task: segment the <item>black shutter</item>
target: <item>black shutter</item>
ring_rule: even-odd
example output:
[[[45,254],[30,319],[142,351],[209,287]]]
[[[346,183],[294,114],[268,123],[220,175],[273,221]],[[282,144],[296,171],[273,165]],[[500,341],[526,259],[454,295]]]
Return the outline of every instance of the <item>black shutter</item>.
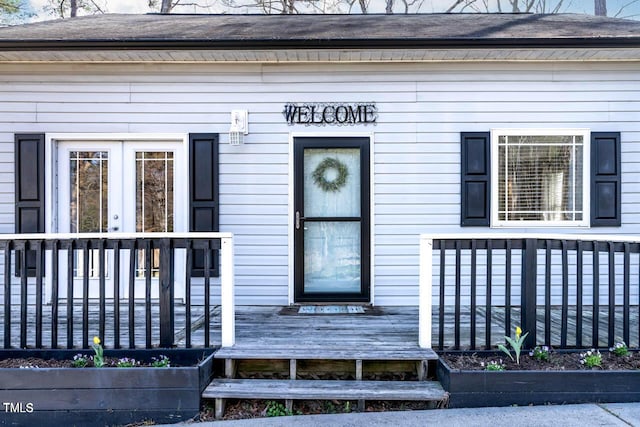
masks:
[[[45,134],[16,134],[14,151],[15,155],[15,233],[45,233],[45,202],[44,191],[45,187],[44,176],[44,154]],[[36,256],[35,251],[27,251],[27,272],[29,276],[35,276]],[[19,259],[16,263],[16,270],[21,266]],[[15,272],[19,275],[20,271]]]
[[[189,134],[189,183],[190,193],[189,216],[189,230],[194,232],[211,231],[219,231],[218,190],[218,134]],[[204,277],[204,251],[194,251],[192,270],[192,275],[196,277]],[[218,259],[218,254],[216,250],[211,264],[210,276],[219,276]]]
[[[591,227],[608,226],[621,226],[621,140],[619,132],[591,132]]]
[[[490,226],[490,195],[491,191],[490,178],[490,132],[461,132],[461,226]]]

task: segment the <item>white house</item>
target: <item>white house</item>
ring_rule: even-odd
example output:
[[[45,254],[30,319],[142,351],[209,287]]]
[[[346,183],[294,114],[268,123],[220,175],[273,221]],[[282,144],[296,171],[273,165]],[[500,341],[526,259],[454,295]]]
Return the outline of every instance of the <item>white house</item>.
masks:
[[[105,15],[0,28],[0,233],[156,232],[225,231],[235,236],[235,298],[238,305],[282,305],[311,302],[357,302],[388,306],[417,304],[420,233],[527,233],[637,235],[640,229],[640,22],[592,16],[509,14],[231,16],[232,15]]]

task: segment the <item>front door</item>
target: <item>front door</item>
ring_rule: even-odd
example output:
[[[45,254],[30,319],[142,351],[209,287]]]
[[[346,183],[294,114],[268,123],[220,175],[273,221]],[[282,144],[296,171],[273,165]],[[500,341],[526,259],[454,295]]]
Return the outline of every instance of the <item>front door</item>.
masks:
[[[294,263],[295,295],[296,302],[368,302],[370,297],[369,181],[369,139],[364,137],[352,138],[342,137],[330,138],[303,137],[294,139],[294,198],[295,202],[294,223],[295,259]]]
[[[178,142],[140,141],[58,141],[58,158],[58,231],[64,233],[149,232],[176,232],[176,220],[180,221],[179,211],[176,207],[174,190],[179,172],[175,169],[181,165],[182,144]],[[98,297],[100,271],[97,251],[77,251],[74,260],[75,297],[81,296],[83,279],[87,274],[89,278],[89,298]],[[142,250],[137,253],[135,298],[144,298],[146,274],[150,274],[154,281],[159,275],[158,265],[159,255],[155,249],[151,256],[151,272],[145,271],[145,255]],[[107,276],[106,297],[113,297],[113,288],[110,284],[113,275],[112,254],[107,252]],[[116,273],[124,278],[129,264],[129,253],[124,250],[121,254],[121,271]],[[120,297],[128,297],[129,287],[123,286],[119,291]],[[152,298],[157,294],[157,286],[152,286]],[[66,274],[64,267],[60,274]],[[63,284],[67,277],[61,277]],[[89,256],[88,262],[83,258]]]

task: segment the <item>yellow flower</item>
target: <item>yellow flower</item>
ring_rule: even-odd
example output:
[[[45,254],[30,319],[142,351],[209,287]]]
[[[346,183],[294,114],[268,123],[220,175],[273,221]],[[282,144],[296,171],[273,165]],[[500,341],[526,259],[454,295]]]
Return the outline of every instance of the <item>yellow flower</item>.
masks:
[[[522,329],[518,326],[516,328],[516,338],[519,339],[522,333]]]
[[[100,341],[99,337],[95,336],[94,336],[93,340],[94,344],[99,345],[101,341]]]

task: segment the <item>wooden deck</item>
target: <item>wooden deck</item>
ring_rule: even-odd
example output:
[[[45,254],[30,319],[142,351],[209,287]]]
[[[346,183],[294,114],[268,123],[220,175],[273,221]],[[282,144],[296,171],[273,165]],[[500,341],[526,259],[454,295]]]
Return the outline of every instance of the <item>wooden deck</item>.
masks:
[[[374,314],[323,314],[313,315],[281,314],[282,306],[241,306],[236,308],[236,344],[233,349],[242,351],[259,348],[277,353],[294,347],[312,349],[332,354],[336,358],[352,358],[347,353],[365,348],[377,351],[380,355],[387,354],[390,359],[397,352],[410,351],[419,353],[417,329],[417,308],[382,308]],[[191,311],[192,343],[194,347],[204,346],[204,317],[203,306],[194,306]],[[144,305],[135,305],[134,316],[135,344],[140,347],[145,346],[145,316]],[[175,343],[179,347],[185,345],[185,306],[177,304],[176,308]],[[216,306],[211,311],[210,346],[220,346],[220,307]],[[112,347],[114,342],[114,306],[106,305],[105,347]],[[74,347],[79,347],[83,339],[82,320],[83,314],[82,305],[74,305]],[[98,334],[99,304],[89,304],[87,334],[90,338]],[[66,347],[67,339],[66,305],[59,305],[58,347]],[[129,308],[123,305],[120,310],[120,343],[125,346],[129,341]],[[35,346],[35,306],[27,306],[27,347]],[[43,312],[43,345],[50,348],[52,327],[50,306],[45,306]],[[20,322],[20,306],[13,306],[11,346],[19,348]],[[158,327],[152,327],[152,344],[157,347],[159,340]],[[151,310],[153,326],[157,325],[158,307],[154,305]],[[0,319],[4,315],[2,306],[0,306]]]
[[[236,346],[220,350],[220,357],[236,357],[243,353],[248,358],[278,359],[284,357],[289,358],[302,358],[304,353],[308,359],[366,359],[393,360],[399,357],[419,359],[432,358],[433,352],[418,348],[417,308],[380,308],[373,314],[317,314],[311,315],[281,314],[281,307],[239,307],[236,316]]]
[[[292,314],[293,310],[277,306],[238,306],[236,310],[236,346],[222,350],[221,354],[234,358],[240,353],[259,358],[280,358],[285,352],[295,358],[297,353],[305,352],[318,359],[353,359],[353,353],[366,349],[370,356],[363,355],[361,359],[393,360],[401,353],[408,357],[417,359],[426,354],[418,346],[418,307],[378,307],[370,314]],[[204,347],[204,307],[194,305],[191,311],[192,347]],[[141,304],[134,307],[134,341],[136,347],[145,347],[145,306]],[[491,315],[491,341],[500,343],[506,333],[504,309],[494,308]],[[210,314],[210,346],[215,347],[221,345],[220,307],[215,305]],[[444,317],[443,349],[455,346],[455,318],[452,310],[447,310]],[[176,304],[175,343],[179,347],[184,347],[186,318],[184,305]],[[114,307],[107,303],[104,342],[106,348],[114,347]],[[99,331],[99,304],[89,303],[87,336],[90,341]],[[82,304],[74,305],[74,347],[80,347],[83,339],[82,321],[83,315]],[[469,342],[469,327],[471,318],[468,307],[462,307],[460,318],[460,342],[463,349]],[[122,305],[120,311],[120,345],[127,346],[129,342],[129,313],[127,305]],[[66,305],[59,305],[58,348],[67,347]],[[20,306],[13,306],[11,347],[20,348]],[[35,347],[35,306],[27,306],[27,347]],[[51,348],[51,306],[45,306],[43,312],[43,347]],[[558,309],[551,312],[552,342],[558,347],[561,317]],[[158,307],[155,303],[151,308],[152,324],[152,346],[159,346]],[[485,337],[486,329],[484,309],[479,307],[476,316],[476,337]],[[438,328],[438,312],[433,313],[433,343],[435,349],[439,345]],[[634,307],[631,312],[632,330],[638,331],[638,308]],[[591,347],[591,328],[583,330],[583,347]],[[510,329],[518,325],[519,310],[512,309]],[[538,340],[543,339],[542,330],[544,311],[539,311],[539,325]],[[631,348],[639,346],[637,332],[628,343]],[[591,309],[585,308],[583,315],[588,324],[592,316]],[[575,331],[574,321],[569,317],[569,331]],[[622,322],[616,324],[616,333],[621,334]],[[575,333],[570,333],[568,343],[575,342]],[[606,347],[607,343],[601,338],[600,347]],[[600,336],[605,337],[607,332],[602,328]],[[0,304],[0,318],[3,318],[3,308]],[[607,316],[606,312],[601,312],[600,317]],[[5,345],[0,335],[0,345]]]
[[[406,358],[418,358],[425,350],[418,348],[418,307],[377,307],[374,314],[312,315],[281,315],[281,307],[238,307],[236,315],[236,347],[221,350],[220,354],[232,357],[239,352],[248,353],[253,352],[266,358],[275,358],[285,351],[293,355],[301,349],[315,349],[316,359],[352,359],[353,352],[364,349],[372,356],[368,359],[389,360],[395,359],[398,353],[404,354]],[[506,314],[503,307],[493,307],[490,316],[490,340],[494,346],[503,342],[505,335],[513,335],[520,316],[519,308],[511,308],[510,322],[506,322]],[[455,313],[453,307],[445,307],[441,348],[448,349],[456,347]],[[552,346],[561,347],[562,311],[560,307],[555,307],[549,312],[550,338]],[[471,314],[468,306],[462,306],[459,323],[459,344],[462,349],[469,347],[470,337]],[[582,348],[594,347],[592,340],[593,307],[583,307],[582,314],[584,324],[582,332]],[[476,342],[483,342],[487,331],[485,306],[476,309]],[[640,347],[638,334],[639,310],[635,305],[630,312],[631,331],[635,331],[627,344],[632,348]],[[607,323],[608,313],[605,307],[601,307],[599,314],[600,322],[598,347],[607,347]],[[568,326],[567,346],[574,346],[576,341],[575,307],[569,307],[567,322]],[[432,322],[432,340],[434,349],[439,347],[439,313],[434,310]],[[538,309],[538,342],[544,342],[545,311]],[[615,327],[615,334],[621,341],[623,322],[617,321]]]
[[[135,347],[146,347],[146,314],[144,304],[135,304],[133,311],[133,334],[129,334],[129,309],[125,302],[121,302],[119,317],[119,327],[120,347],[128,347],[130,336],[133,335]],[[203,328],[204,306],[193,306],[191,310],[192,337],[195,347],[202,347],[204,343],[204,332]],[[105,348],[114,348],[115,314],[113,304],[106,304],[105,315],[105,331],[103,342]],[[78,303],[73,305],[73,338],[74,348],[81,348],[84,332],[82,328],[83,320],[83,313],[82,304]],[[91,343],[93,337],[99,335],[99,328],[100,308],[98,303],[90,302],[88,306],[88,329],[86,333]],[[175,332],[175,343],[182,348],[185,340],[185,327],[186,323],[185,306],[178,303],[175,308],[176,315]],[[58,309],[59,317],[57,331],[58,348],[67,348],[67,304],[60,304]],[[51,340],[53,328],[51,306],[45,304],[42,315],[43,331],[42,342],[44,348],[51,348]],[[27,348],[35,347],[36,321],[36,310],[35,305],[28,305],[27,310]],[[12,329],[11,346],[15,348],[20,348],[20,320],[21,314],[19,305],[13,305],[11,316]],[[159,305],[155,302],[151,307],[151,342],[153,347],[157,347],[159,343]],[[211,318],[218,325],[211,334],[212,346],[220,345],[220,338],[219,317],[220,309],[217,305],[211,311]],[[4,318],[4,307],[0,305],[0,318]],[[0,341],[4,348],[4,340],[0,336]]]

